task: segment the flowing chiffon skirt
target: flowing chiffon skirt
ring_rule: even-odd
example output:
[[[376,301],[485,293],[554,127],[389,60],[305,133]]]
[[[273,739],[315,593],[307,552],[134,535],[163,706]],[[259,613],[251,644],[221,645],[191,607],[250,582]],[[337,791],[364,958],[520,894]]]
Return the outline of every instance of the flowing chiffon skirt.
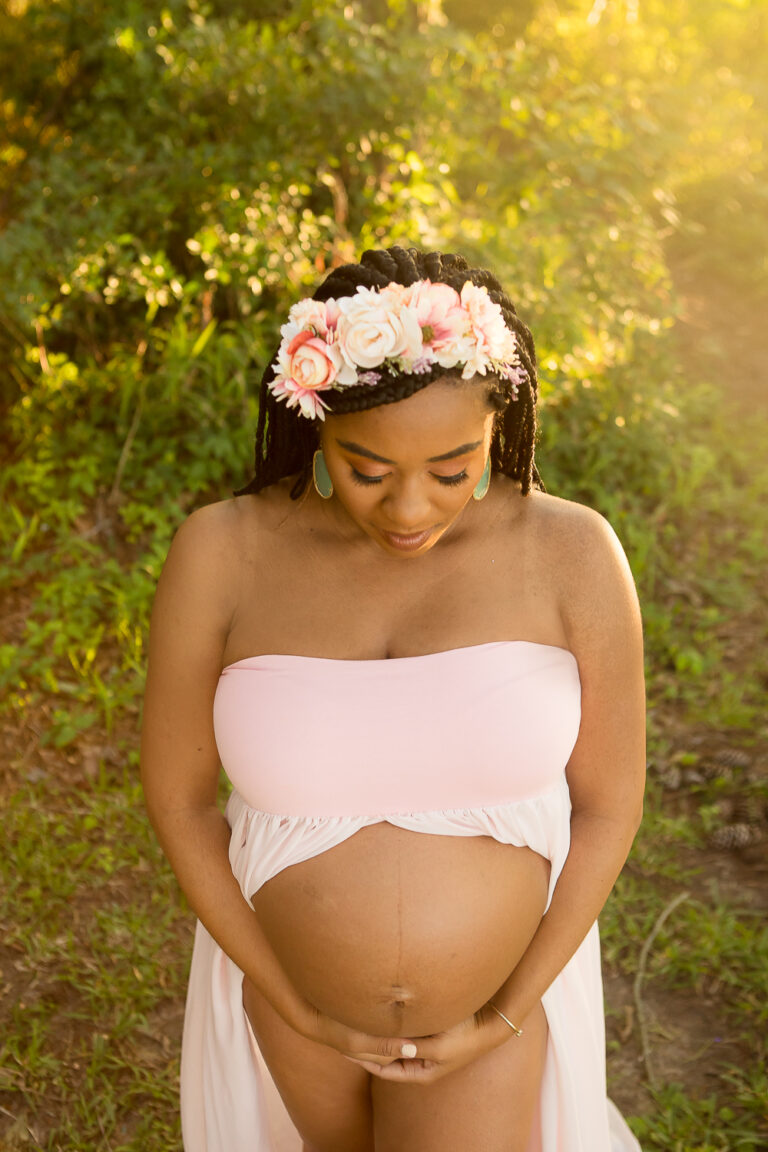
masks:
[[[287,1115],[265,1067],[242,1003],[243,974],[198,922],[188,991],[182,1050],[181,1079],[182,1128],[185,1152],[301,1152],[301,1140]],[[606,1095],[604,1015],[598,932],[596,924],[542,998],[549,1031],[539,1102],[539,1116],[527,1152],[640,1152],[640,1146]],[[282,817],[251,809],[236,791],[231,794],[226,811],[231,830],[230,863],[246,900],[281,869],[319,854],[383,817]],[[387,822],[431,835],[489,835],[499,842],[532,848],[551,862],[549,901],[568,852],[570,841],[570,798],[564,776],[555,787],[535,797],[493,807],[387,815]]]

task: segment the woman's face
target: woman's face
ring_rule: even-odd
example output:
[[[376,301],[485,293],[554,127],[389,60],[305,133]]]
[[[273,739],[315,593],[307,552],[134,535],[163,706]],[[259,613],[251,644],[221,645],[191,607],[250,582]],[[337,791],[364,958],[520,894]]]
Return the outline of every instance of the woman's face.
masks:
[[[485,399],[485,389],[476,382],[435,381],[407,399],[354,414],[327,416],[322,429],[321,444],[334,489],[334,498],[358,528],[390,554],[403,557],[424,554],[456,523],[482,476],[490,448],[494,416]]]

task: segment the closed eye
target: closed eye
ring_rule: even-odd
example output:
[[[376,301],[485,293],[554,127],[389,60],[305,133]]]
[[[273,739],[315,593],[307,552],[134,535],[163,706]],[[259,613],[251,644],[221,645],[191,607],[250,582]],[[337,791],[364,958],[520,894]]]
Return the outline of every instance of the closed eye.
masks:
[[[441,485],[449,486],[458,485],[467,479],[467,472],[465,468],[463,471],[455,475],[446,477],[442,476],[436,477]]]
[[[352,469],[352,478],[355,483],[366,486],[373,485],[381,483],[384,478],[383,476],[369,476],[360,472],[353,468]]]
[[[360,472],[352,467],[352,477],[354,482],[363,486],[367,486],[379,484],[384,480],[385,476],[370,476]],[[452,486],[457,485],[463,482],[467,479],[467,471],[465,469],[458,473],[452,476],[433,476],[442,486]]]

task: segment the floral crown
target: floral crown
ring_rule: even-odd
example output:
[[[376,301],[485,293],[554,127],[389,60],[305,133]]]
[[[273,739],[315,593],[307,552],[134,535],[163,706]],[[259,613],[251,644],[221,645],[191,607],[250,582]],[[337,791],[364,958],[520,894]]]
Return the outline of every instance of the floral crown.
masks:
[[[305,298],[290,308],[288,322],[281,327],[282,338],[273,379],[267,384],[270,392],[289,407],[298,407],[303,417],[324,419],[328,406],[320,395],[323,391],[378,384],[384,374],[424,374],[437,365],[447,369],[461,367],[464,380],[489,371],[509,381],[516,400],[518,386],[528,379],[520,362],[516,334],[507,327],[500,306],[491,299],[486,288],[466,282],[459,293],[449,285],[423,280],[408,286],[391,283],[379,290],[359,286],[355,295],[323,301]]]

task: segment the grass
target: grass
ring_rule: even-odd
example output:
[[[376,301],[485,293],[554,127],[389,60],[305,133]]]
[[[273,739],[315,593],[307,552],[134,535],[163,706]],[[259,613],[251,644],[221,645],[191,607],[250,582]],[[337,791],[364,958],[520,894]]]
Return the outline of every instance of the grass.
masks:
[[[15,792],[5,808],[4,825],[10,850],[3,859],[2,968],[8,995],[0,1071],[0,1100],[49,1149],[133,1149],[178,1147],[177,1095],[179,1022],[191,939],[189,917],[143,812],[134,754],[122,770],[107,770],[102,761],[97,779],[83,780],[74,764],[68,780],[52,780],[47,774]],[[29,1134],[17,1146],[24,1147],[33,1139]]]

